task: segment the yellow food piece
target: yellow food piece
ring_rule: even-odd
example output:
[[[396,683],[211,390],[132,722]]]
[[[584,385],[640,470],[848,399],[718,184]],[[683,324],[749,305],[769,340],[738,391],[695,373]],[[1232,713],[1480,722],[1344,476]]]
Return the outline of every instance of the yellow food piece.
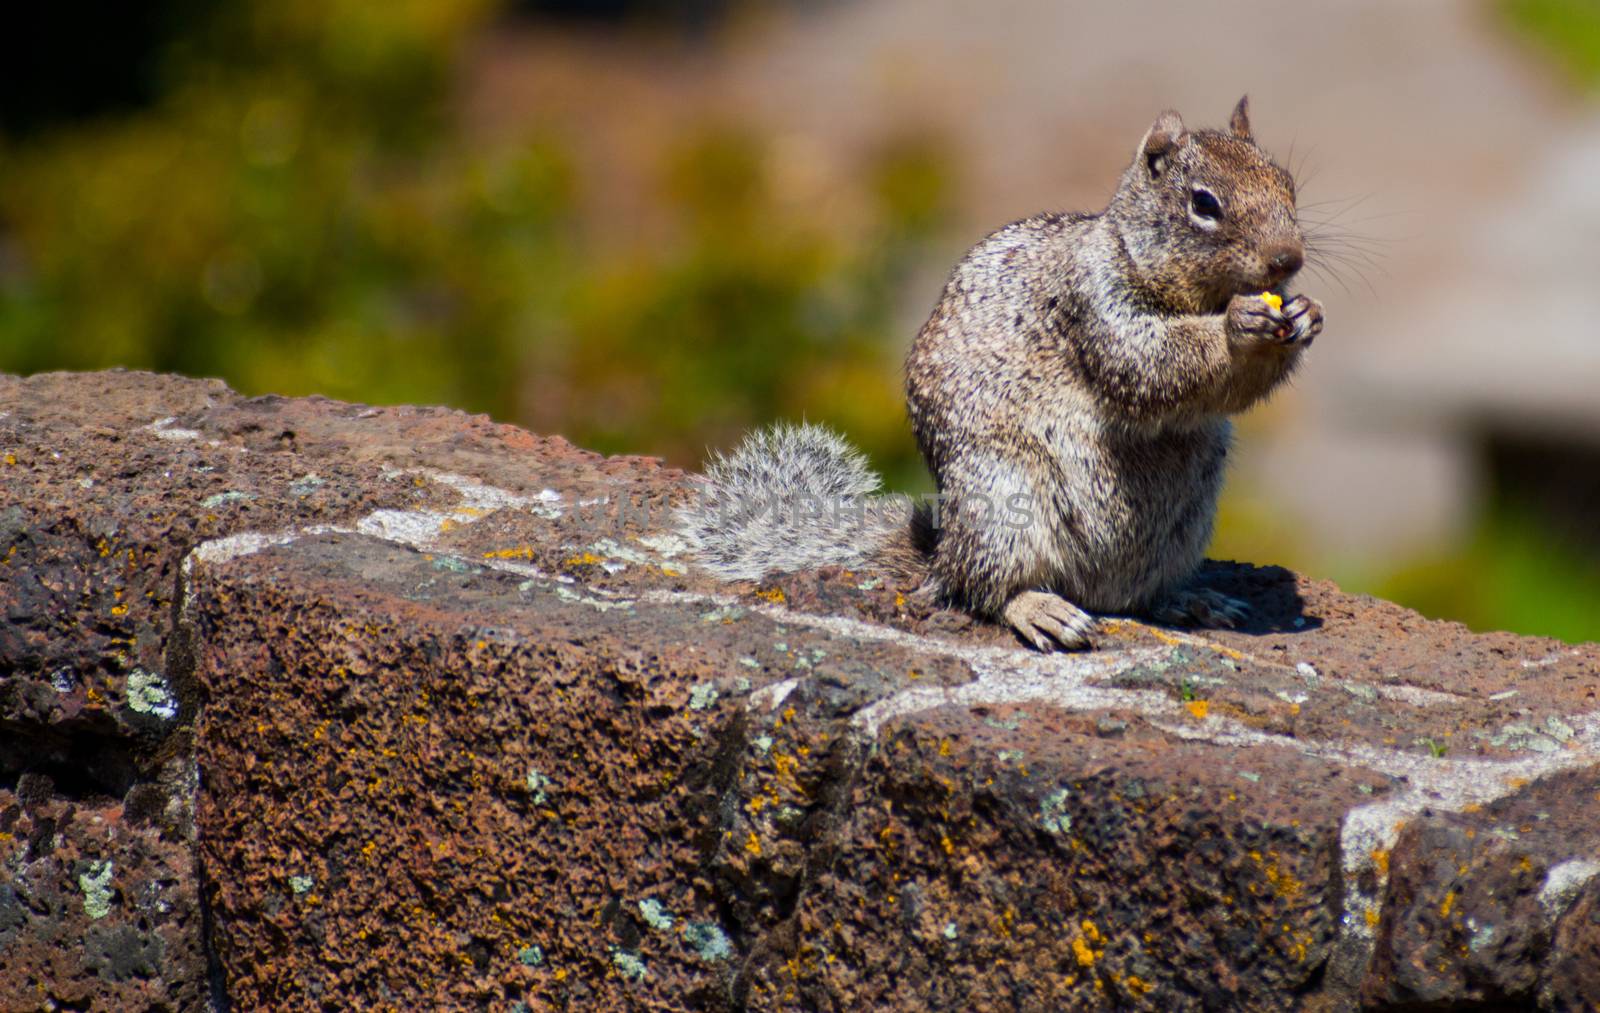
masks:
[[[1267,303],[1275,310],[1282,310],[1283,298],[1275,293],[1270,292],[1263,292],[1260,297],[1263,301]]]

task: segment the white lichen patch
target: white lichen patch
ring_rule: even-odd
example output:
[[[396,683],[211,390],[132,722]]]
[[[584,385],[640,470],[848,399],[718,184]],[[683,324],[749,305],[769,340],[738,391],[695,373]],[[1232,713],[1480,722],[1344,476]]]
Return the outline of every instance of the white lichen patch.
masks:
[[[748,706],[752,709],[771,711],[780,707],[799,683],[799,679],[787,679],[763,687],[751,694],[748,700]]]
[[[315,882],[314,877],[307,875],[292,875],[287,879],[291,890],[295,895],[302,895],[308,893],[313,887]]]
[[[531,796],[531,801],[536,805],[543,805],[547,799],[547,789],[553,786],[551,780],[536,767],[530,767],[525,777],[525,785]]]
[[[663,905],[657,900],[653,898],[647,898],[638,902],[638,908],[641,917],[649,927],[658,931],[670,931],[675,922],[674,917],[664,909]]]
[[[1071,828],[1071,819],[1067,809],[1070,793],[1069,789],[1063,787],[1045,798],[1040,804],[1041,823],[1048,832],[1059,835],[1069,832]]]
[[[91,919],[105,918],[110,912],[113,896],[110,884],[114,873],[114,864],[111,859],[101,861],[91,861],[88,871],[78,875],[78,884],[84,895],[83,905],[86,915]]]
[[[581,594],[563,586],[557,586],[553,589],[557,597],[570,603],[587,605],[599,611],[623,610],[627,611],[633,609],[634,601],[627,599],[620,599],[611,601],[588,595]]]
[[[202,434],[196,430],[174,427],[175,417],[166,417],[154,421],[142,428],[160,439],[167,440],[197,440],[201,438]]]
[[[453,514],[431,511],[412,511],[388,509],[376,510],[359,520],[356,525],[356,531],[361,534],[418,547],[422,547],[432,543],[445,529],[447,522],[455,522],[457,518]]]
[[[1588,859],[1574,858],[1560,863],[1549,869],[1538,896],[1538,901],[1547,921],[1552,924],[1566,911],[1578,894],[1600,871],[1600,861]]]
[[[207,541],[196,547],[189,555],[186,568],[197,562],[209,565],[217,565],[270,548],[291,543],[301,536],[302,532],[263,533],[245,532]]]
[[[733,951],[731,942],[720,925],[710,922],[688,922],[684,932],[684,939],[695,951],[700,958],[709,962],[724,960],[731,956]]]
[[[644,980],[648,975],[648,968],[644,961],[635,953],[613,945],[609,947],[610,959],[624,977],[635,982]]]
[[[128,676],[126,688],[128,706],[137,713],[148,714],[163,720],[170,720],[176,717],[179,709],[170,687],[163,676],[136,668]]]
[[[637,539],[640,544],[666,558],[671,558],[689,551],[690,547],[686,541],[677,535],[668,533],[658,535],[642,536]]]
[[[710,682],[704,682],[691,687],[689,706],[691,710],[703,710],[713,706],[719,697],[719,693],[714,683]]]

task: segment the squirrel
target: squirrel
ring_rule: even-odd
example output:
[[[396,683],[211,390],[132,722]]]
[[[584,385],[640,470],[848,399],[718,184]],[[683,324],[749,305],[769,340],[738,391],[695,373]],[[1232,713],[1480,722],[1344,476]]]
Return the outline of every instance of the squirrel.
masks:
[[[752,579],[829,564],[884,567],[919,576],[925,589],[979,617],[1007,624],[1037,650],[1088,648],[1094,614],[1141,615],[1175,625],[1233,626],[1245,617],[1245,604],[1192,584],[1211,534],[1232,432],[1229,417],[1264,399],[1291,375],[1324,323],[1321,303],[1286,291],[1305,259],[1293,177],[1254,143],[1246,95],[1233,110],[1227,130],[1188,130],[1175,110],[1162,112],[1141,139],[1108,204],[1101,213],[1045,213],[1007,225],[982,240],[958,263],[909,351],[905,371],[909,422],[938,490],[938,511],[900,497],[875,496],[881,482],[846,442],[822,427],[784,425],[752,434],[733,452],[708,463],[701,499],[682,513],[684,533],[703,567],[725,579]]]

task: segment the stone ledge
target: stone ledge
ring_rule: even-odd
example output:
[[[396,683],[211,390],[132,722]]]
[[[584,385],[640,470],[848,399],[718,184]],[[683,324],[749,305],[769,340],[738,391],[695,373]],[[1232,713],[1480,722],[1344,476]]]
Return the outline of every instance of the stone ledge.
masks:
[[[669,516],[688,479],[645,459],[601,457],[457,412],[239,396],[217,383],[119,372],[0,380],[0,903],[1,1007],[192,1008],[200,994],[237,1008],[312,1006],[662,1008],[1475,1008],[1499,1003],[1581,1010],[1600,993],[1600,647],[1468,631],[1277,570],[1213,564],[1206,579],[1253,604],[1248,629],[1200,635],[1123,620],[1102,622],[1093,654],[1038,657],[1001,631],[924,607],[875,575],[831,569],[763,584],[715,585],[684,559]]]

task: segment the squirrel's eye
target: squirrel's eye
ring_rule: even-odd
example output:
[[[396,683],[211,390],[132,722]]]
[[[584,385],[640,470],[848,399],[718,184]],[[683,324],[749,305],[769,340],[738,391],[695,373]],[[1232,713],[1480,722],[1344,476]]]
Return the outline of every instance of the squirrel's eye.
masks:
[[[1221,219],[1222,211],[1221,204],[1212,192],[1202,188],[1195,188],[1191,195],[1191,205],[1193,213],[1198,217],[1211,220]]]

